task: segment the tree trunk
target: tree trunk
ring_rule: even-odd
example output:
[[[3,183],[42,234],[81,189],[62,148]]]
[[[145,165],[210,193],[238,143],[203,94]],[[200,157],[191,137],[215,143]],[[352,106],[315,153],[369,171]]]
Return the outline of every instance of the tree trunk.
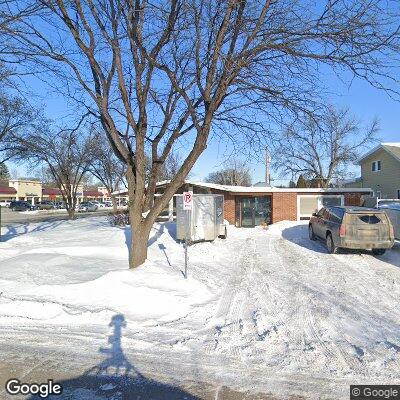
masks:
[[[151,228],[153,224],[148,221],[141,220],[140,222],[132,222],[138,220],[138,216],[132,216],[132,211],[130,211],[131,231],[131,243],[130,254],[129,267],[132,269],[138,267],[146,261],[147,257],[148,241]]]
[[[75,209],[73,208],[69,208],[68,206],[67,210],[69,218],[70,219],[75,219]]]
[[[143,231],[137,231],[136,229],[134,233],[131,225],[132,234],[131,247],[129,266],[131,269],[135,268],[139,266],[145,262],[147,258],[147,254],[148,242],[149,234]]]
[[[142,214],[143,210],[143,199],[138,197],[136,192],[138,188],[137,187],[132,169],[128,168],[127,173],[129,204],[129,216],[131,232],[129,267],[132,269],[137,267],[145,262],[147,258],[147,252],[148,240],[151,228],[154,222],[149,219],[144,218]]]
[[[111,195],[111,199],[113,207],[113,212],[116,213],[118,209],[118,206],[116,197],[113,195]]]

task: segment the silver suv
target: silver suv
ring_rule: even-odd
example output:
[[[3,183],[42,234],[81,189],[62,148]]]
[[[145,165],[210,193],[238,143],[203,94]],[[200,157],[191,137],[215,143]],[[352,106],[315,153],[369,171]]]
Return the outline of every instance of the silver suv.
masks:
[[[316,238],[320,238],[326,241],[327,248],[330,253],[336,253],[338,248],[361,249],[371,249],[374,255],[381,255],[385,253],[386,249],[391,248],[394,244],[394,232],[392,224],[384,211],[359,207],[325,207],[312,215],[309,224],[309,236],[311,240],[316,240]]]

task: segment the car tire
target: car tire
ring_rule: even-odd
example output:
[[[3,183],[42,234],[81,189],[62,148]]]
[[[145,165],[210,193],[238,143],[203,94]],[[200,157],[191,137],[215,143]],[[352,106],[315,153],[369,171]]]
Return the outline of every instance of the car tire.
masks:
[[[314,233],[312,225],[310,223],[309,228],[309,239],[313,241],[317,240],[316,239],[316,237]]]
[[[386,249],[382,249],[376,248],[377,249],[372,249],[372,253],[377,256],[383,255],[386,251]]]
[[[326,243],[327,249],[330,254],[335,254],[337,253],[337,249],[336,245],[335,245],[331,234],[328,234],[326,239]]]

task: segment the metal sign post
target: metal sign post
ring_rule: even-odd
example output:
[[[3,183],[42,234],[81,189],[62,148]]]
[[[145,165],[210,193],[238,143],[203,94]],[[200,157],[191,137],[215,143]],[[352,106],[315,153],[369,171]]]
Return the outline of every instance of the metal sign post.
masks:
[[[189,228],[188,226],[189,222],[189,212],[191,211],[186,211],[186,224],[187,224],[186,228],[185,247],[185,271],[184,275],[185,279],[187,279],[187,275],[188,257],[188,246],[189,232],[188,234]]]
[[[186,212],[186,224],[185,245],[185,279],[187,279],[188,255],[188,245],[190,241],[190,230],[191,232],[190,226],[191,220],[190,218],[192,210],[193,204],[193,193],[194,192],[191,191],[187,192],[183,192],[183,208]]]

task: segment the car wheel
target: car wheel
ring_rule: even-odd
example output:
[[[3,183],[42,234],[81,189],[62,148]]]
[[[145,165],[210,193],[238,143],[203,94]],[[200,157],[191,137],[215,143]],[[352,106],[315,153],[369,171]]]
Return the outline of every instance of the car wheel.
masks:
[[[386,251],[386,249],[372,249],[372,253],[375,255],[383,255]]]
[[[326,241],[327,249],[330,254],[334,254],[337,253],[337,247],[335,245],[331,234],[328,234]]]
[[[316,237],[314,233],[312,225],[310,223],[309,228],[309,239],[313,241],[317,240],[316,239]]]

